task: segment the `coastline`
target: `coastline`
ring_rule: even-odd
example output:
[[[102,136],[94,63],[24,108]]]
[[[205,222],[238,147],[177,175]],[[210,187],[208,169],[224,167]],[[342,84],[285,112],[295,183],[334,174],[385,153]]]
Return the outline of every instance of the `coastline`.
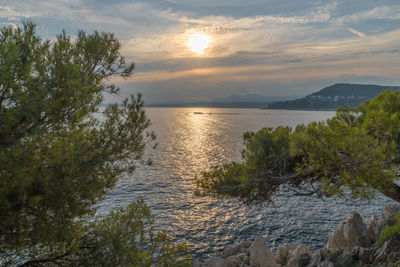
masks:
[[[338,225],[334,231],[330,234],[325,247],[312,252],[305,244],[301,243],[297,245],[285,243],[279,245],[276,253],[272,253],[267,240],[263,237],[259,237],[252,241],[243,241],[235,243],[225,248],[223,252],[219,253],[208,258],[205,262],[195,261],[194,267],[249,267],[256,266],[265,267],[269,266],[274,267],[282,266],[293,267],[301,267],[305,266],[312,267],[360,266],[399,266],[395,264],[400,264],[400,237],[394,236],[384,242],[380,242],[380,235],[386,226],[392,226],[395,222],[395,218],[400,210],[400,204],[386,204],[380,217],[371,216],[367,224],[365,224],[361,215],[356,212],[351,212],[345,221]]]

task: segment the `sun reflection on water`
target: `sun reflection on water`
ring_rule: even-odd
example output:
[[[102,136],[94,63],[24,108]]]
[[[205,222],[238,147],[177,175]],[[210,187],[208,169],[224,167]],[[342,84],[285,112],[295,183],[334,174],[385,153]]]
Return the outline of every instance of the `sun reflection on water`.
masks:
[[[193,162],[193,171],[199,173],[210,167],[210,164],[216,163],[215,160],[216,153],[215,149],[218,149],[212,136],[219,136],[221,128],[216,127],[216,118],[208,115],[211,110],[204,109],[198,110],[200,109],[194,109],[192,110],[188,110],[187,116],[185,122],[186,125],[182,134],[182,139],[179,140],[185,152],[187,161]]]
[[[210,245],[207,240],[207,236],[219,236],[218,240],[215,240],[215,245],[227,242],[232,238],[232,232],[226,231],[226,225],[231,224],[232,216],[234,213],[236,218],[245,217],[244,211],[240,209],[227,209],[222,201],[207,197],[196,197],[193,195],[194,187],[193,178],[197,175],[215,165],[228,162],[228,158],[223,156],[226,155],[225,146],[219,142],[224,134],[226,134],[226,127],[232,127],[219,117],[215,109],[201,108],[186,108],[184,114],[179,119],[179,124],[173,126],[174,130],[173,135],[177,137],[175,140],[167,144],[171,151],[174,150],[175,171],[180,178],[179,187],[182,192],[186,192],[183,197],[187,200],[182,207],[182,199],[169,199],[170,203],[176,207],[169,216],[173,219],[172,222],[168,228],[180,237],[180,233],[185,233],[193,238],[197,242],[188,241],[188,245],[200,251],[206,251],[210,249]]]

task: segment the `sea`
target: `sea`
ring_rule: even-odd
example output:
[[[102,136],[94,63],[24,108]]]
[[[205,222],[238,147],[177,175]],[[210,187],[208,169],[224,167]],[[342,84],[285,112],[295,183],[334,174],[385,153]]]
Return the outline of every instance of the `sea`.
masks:
[[[294,196],[292,192],[284,191],[277,193],[273,204],[248,205],[236,199],[194,196],[195,187],[194,178],[214,166],[235,161],[242,161],[241,152],[244,148],[242,138],[244,132],[258,130],[264,127],[291,126],[325,120],[335,115],[333,111],[304,111],[226,108],[146,108],[146,112],[152,123],[151,129],[156,133],[158,146],[154,149],[148,148],[145,156],[152,159],[153,165],[138,165],[136,170],[132,175],[122,177],[115,186],[98,205],[99,214],[104,214],[128,205],[132,201],[143,199],[150,208],[154,216],[156,229],[165,230],[170,234],[174,242],[186,242],[195,259],[204,260],[211,255],[221,251],[230,244],[246,240],[253,240],[260,236],[264,237],[273,251],[281,244],[286,243],[300,244],[305,243],[312,251],[323,247],[327,242],[329,234],[344,220],[351,211],[359,212],[367,224],[371,215],[379,216],[385,204],[394,202],[378,193],[373,200],[351,200],[338,198],[320,199],[316,197]]]

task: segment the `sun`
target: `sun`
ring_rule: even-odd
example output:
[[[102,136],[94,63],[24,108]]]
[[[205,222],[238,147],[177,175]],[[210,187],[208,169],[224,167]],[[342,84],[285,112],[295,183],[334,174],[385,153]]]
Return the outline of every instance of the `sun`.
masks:
[[[203,54],[205,49],[209,46],[211,40],[210,36],[207,35],[202,33],[194,33],[189,36],[187,41],[187,45],[191,51],[199,54]]]

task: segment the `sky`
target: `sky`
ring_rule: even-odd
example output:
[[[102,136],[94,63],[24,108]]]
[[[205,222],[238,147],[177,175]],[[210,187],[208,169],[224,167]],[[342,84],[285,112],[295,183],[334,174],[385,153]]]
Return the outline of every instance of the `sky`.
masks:
[[[228,1],[208,0],[150,0],[144,1],[110,0],[0,0],[0,26],[18,25],[24,20],[29,19],[38,24],[38,32],[43,38],[52,39],[64,29],[72,36],[76,35],[78,29],[114,32],[122,44],[121,52],[127,60],[135,63],[135,74],[127,80],[114,79],[121,89],[121,97],[141,92],[146,103],[204,101],[236,94],[259,94],[267,96],[303,96],[335,83],[344,82],[386,85],[400,85],[400,0],[264,0],[232,0]],[[209,37],[209,43],[202,53],[193,52],[188,44],[193,34]]]

